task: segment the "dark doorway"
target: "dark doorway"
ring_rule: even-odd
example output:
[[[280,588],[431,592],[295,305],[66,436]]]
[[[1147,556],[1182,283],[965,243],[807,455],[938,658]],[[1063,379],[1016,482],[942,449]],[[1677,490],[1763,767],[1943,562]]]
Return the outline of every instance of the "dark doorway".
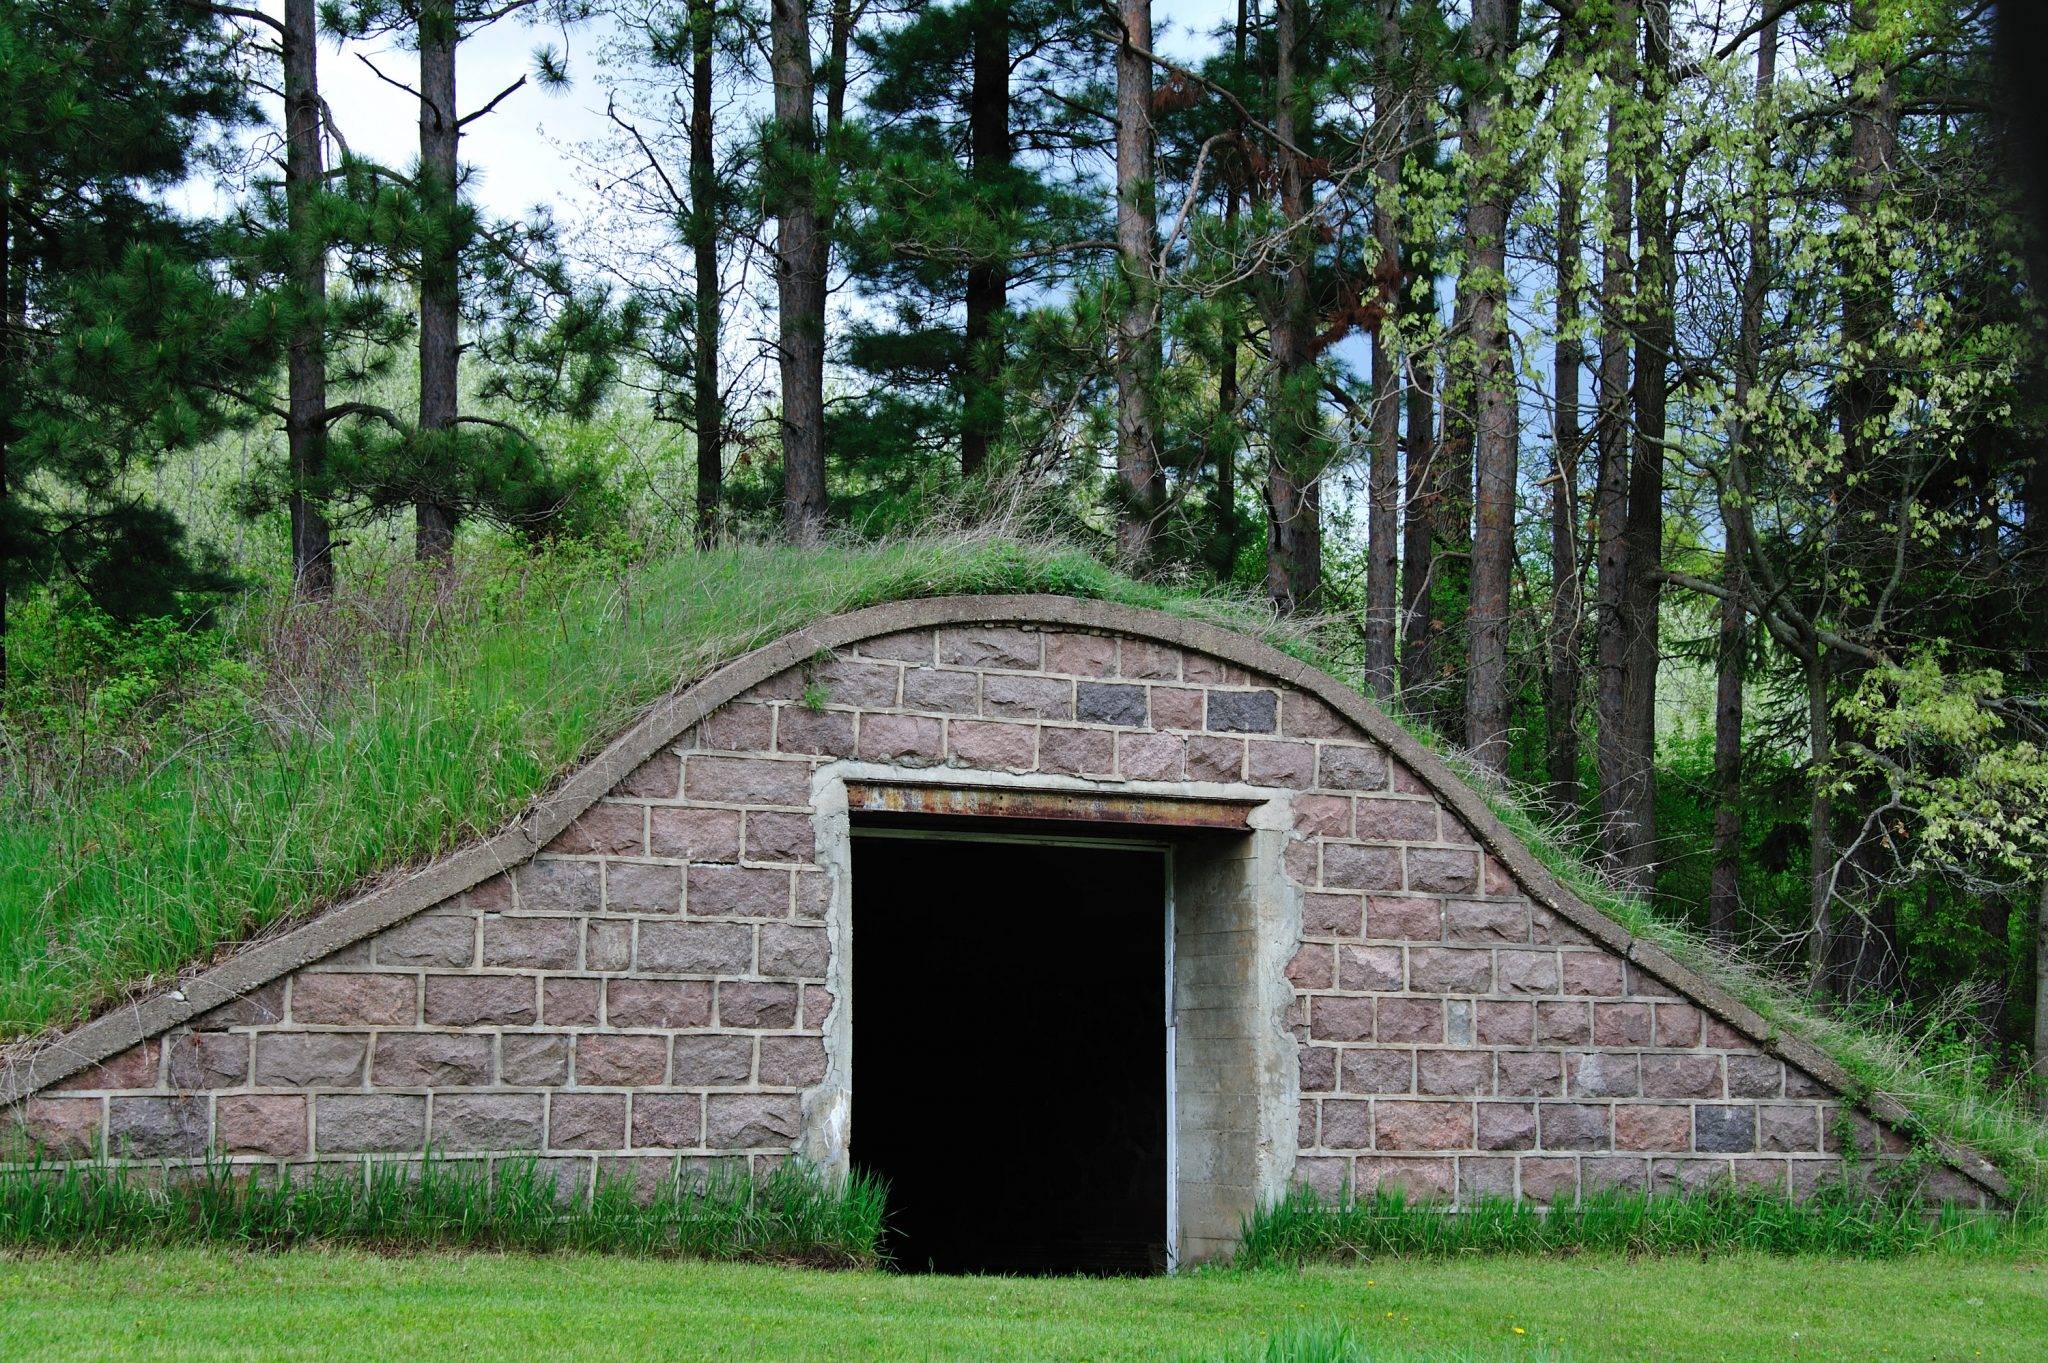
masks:
[[[1166,1268],[1167,1172],[1164,856],[1159,850],[867,835],[856,840],[852,948],[852,1160],[890,1183],[888,1251],[900,1267],[914,1271],[1014,1273],[1145,1273]]]

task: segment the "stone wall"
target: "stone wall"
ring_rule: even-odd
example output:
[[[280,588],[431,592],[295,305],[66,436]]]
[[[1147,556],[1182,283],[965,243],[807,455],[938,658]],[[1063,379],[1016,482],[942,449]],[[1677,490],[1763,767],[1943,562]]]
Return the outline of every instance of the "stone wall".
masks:
[[[834,997],[831,922],[847,891],[818,850],[826,829],[817,794],[838,772],[964,770],[1136,791],[1232,791],[1284,811],[1286,892],[1300,913],[1300,943],[1287,970],[1299,1067],[1283,1099],[1299,1102],[1297,1180],[1329,1190],[1394,1183],[1437,1197],[1499,1192],[1548,1203],[1605,1187],[1690,1187],[1718,1177],[1799,1193],[1841,1169],[1841,1143],[1900,1148],[1824,1087],[1539,904],[1415,772],[1322,699],[1217,657],[1133,635],[1047,627],[966,625],[887,632],[794,665],[749,688],[631,771],[528,862],[34,1094],[18,1110],[29,1136],[54,1154],[186,1159],[210,1149],[251,1164],[415,1155],[542,1156],[571,1184],[602,1169],[652,1178],[680,1159],[777,1159],[820,1137]],[[1974,1200],[1982,1190],[1957,1176],[1942,1191]]]

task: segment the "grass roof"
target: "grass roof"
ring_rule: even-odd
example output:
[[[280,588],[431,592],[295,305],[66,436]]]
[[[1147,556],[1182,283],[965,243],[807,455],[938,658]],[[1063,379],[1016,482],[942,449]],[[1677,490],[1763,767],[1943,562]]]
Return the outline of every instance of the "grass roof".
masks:
[[[384,577],[358,587],[354,601],[313,611],[273,608],[249,640],[274,655],[231,721],[121,778],[81,782],[60,799],[0,809],[0,1039],[75,1023],[273,926],[304,917],[369,883],[500,828],[548,785],[619,732],[643,706],[730,658],[822,617],[887,601],[934,595],[1044,592],[1100,599],[1214,620],[1344,676],[1315,634],[1238,597],[1129,579],[1077,549],[989,536],[932,535],[889,543],[798,548],[752,546],[664,557],[627,571],[571,559],[530,561],[450,579]],[[1729,987],[1770,1020],[1828,1051],[1863,1081],[1904,1101],[1932,1131],[1979,1148],[2023,1188],[2048,1187],[2048,1130],[2008,1096],[1987,1093],[1967,1067],[1932,1067],[1902,1042],[1811,1011],[1796,994],[1607,886],[1530,806],[1494,784],[1474,780],[1500,815],[1581,898]]]

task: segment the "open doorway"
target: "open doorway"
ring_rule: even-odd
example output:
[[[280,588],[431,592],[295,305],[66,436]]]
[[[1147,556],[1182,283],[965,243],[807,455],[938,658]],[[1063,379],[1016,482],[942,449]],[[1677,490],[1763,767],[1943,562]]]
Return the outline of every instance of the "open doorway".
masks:
[[[1167,862],[1165,848],[863,831],[853,858],[853,1162],[890,1183],[889,1253],[906,1270],[1009,1273],[1144,1273],[1167,1267],[1168,1209]]]

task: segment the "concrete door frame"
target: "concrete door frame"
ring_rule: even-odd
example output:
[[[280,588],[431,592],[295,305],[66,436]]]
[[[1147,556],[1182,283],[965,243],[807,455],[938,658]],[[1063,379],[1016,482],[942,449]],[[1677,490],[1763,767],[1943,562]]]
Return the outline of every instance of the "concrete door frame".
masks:
[[[1290,1017],[1294,994],[1285,972],[1299,938],[1301,897],[1287,882],[1282,862],[1292,823],[1289,791],[1222,783],[1101,783],[1069,778],[952,769],[902,768],[847,761],[820,767],[811,784],[817,863],[830,879],[826,913],[834,1003],[825,1023],[826,1077],[806,1095],[799,1154],[834,1175],[850,1167],[853,1027],[857,1000],[851,974],[854,821],[847,786],[887,785],[1088,797],[1092,801],[1130,800],[1132,818],[1145,817],[1146,802],[1196,798],[1243,805],[1243,832],[1187,838],[1184,826],[1105,822],[1102,836],[1039,829],[1006,833],[996,818],[969,829],[905,826],[900,835],[1162,850],[1165,855],[1165,938],[1168,1128],[1167,1240],[1169,1268],[1226,1255],[1234,1248],[1243,1215],[1283,1194],[1292,1178],[1298,1135],[1299,1070]]]

